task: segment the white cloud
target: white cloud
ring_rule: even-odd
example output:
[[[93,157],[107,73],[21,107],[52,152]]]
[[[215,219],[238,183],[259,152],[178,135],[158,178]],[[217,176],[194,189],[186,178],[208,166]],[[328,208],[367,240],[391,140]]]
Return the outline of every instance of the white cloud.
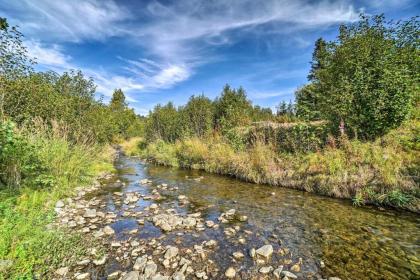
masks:
[[[287,88],[279,90],[274,91],[256,92],[250,92],[250,97],[254,99],[265,99],[275,97],[291,97],[293,100],[294,93],[296,89],[295,87],[291,88]]]
[[[121,87],[127,91],[169,88],[190,78],[197,66],[215,59],[212,47],[233,43],[242,32],[262,34],[266,32],[289,33],[298,30],[306,30],[343,22],[356,21],[358,13],[347,0],[331,1],[327,0],[310,2],[303,0],[267,0],[263,1],[247,0],[219,0],[209,1],[193,0],[177,1],[167,4],[156,0],[148,4],[136,2],[137,10],[130,6],[123,6],[121,2],[113,1],[88,0],[72,1],[38,0],[7,1],[2,5],[0,0],[0,7],[4,6],[8,13],[18,15],[16,20],[21,23],[24,33],[30,36],[39,38],[44,42],[55,42],[51,45],[43,45],[38,41],[32,42],[31,54],[38,57],[38,63],[57,68],[73,68],[76,63],[70,63],[71,58],[63,53],[58,44],[63,44],[67,42],[104,41],[114,36],[142,47],[141,52],[145,58],[126,61],[126,75],[112,74],[105,71],[94,71],[90,69],[82,69],[92,76],[98,84],[98,91],[108,92],[110,88]],[[298,38],[298,44],[305,45],[304,38]]]
[[[59,46],[55,44],[47,47],[48,46],[43,45],[38,41],[30,40],[32,41],[25,41],[24,43],[28,51],[28,55],[32,58],[34,58],[37,63],[48,66],[59,67],[66,67],[70,66],[69,62],[72,58],[69,56],[64,54]]]
[[[35,0],[24,0],[22,1],[7,1],[7,9],[19,14],[18,20],[25,34],[33,34],[44,39],[64,41],[79,42],[86,40],[102,40],[112,36],[122,36],[124,33],[124,28],[122,28],[120,23],[131,18],[131,13],[125,8],[113,1],[88,0],[78,1]]]

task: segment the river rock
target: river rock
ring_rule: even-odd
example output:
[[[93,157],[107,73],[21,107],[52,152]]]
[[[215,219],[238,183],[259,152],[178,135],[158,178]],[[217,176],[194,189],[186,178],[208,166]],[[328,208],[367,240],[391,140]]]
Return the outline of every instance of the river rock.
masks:
[[[115,280],[119,278],[119,276],[121,273],[120,271],[116,271],[114,272],[113,272],[107,276],[107,280]]]
[[[153,261],[148,261],[144,270],[144,276],[147,280],[148,279],[155,275],[157,271],[157,266]]]
[[[153,280],[169,280],[169,276],[162,276],[161,274],[157,274],[155,275],[150,279]]]
[[[280,279],[281,277],[281,273],[283,269],[283,266],[282,265],[280,266],[276,269],[273,271],[273,273],[276,278],[276,279]]]
[[[185,276],[182,272],[178,271],[179,272],[175,272],[172,276],[172,279],[175,280],[185,280]]]
[[[270,258],[273,252],[273,246],[271,245],[265,245],[256,250],[256,255],[265,258],[267,261]]]
[[[236,271],[233,267],[229,267],[225,272],[225,276],[230,279],[234,278],[236,275]]]
[[[209,220],[205,222],[207,227],[211,228],[214,227],[215,223],[213,221]]]
[[[273,269],[273,267],[271,266],[263,266],[265,267],[261,267],[259,270],[259,272],[263,274],[267,274],[271,272]]]
[[[147,260],[147,255],[143,255],[143,256],[137,258],[135,263],[133,267],[133,270],[139,271],[143,271],[146,266]]]
[[[63,201],[62,200],[58,200],[55,205],[55,208],[63,208],[65,205]]]
[[[115,234],[115,230],[111,227],[109,226],[105,226],[103,230],[103,232],[107,235],[111,235]]]
[[[336,277],[329,277],[328,280],[342,280],[340,278]]]
[[[90,273],[80,273],[82,274],[77,274],[75,277],[76,280],[86,280],[90,279]]]
[[[98,266],[101,265],[105,264],[105,263],[107,259],[107,255],[104,255],[101,259],[95,260],[94,259],[93,263]]]
[[[166,250],[164,257],[165,259],[169,259],[169,260],[176,257],[178,255],[179,249],[177,247],[171,246]]]
[[[140,279],[140,275],[138,271],[132,271],[128,273],[123,276],[121,280],[138,280]]]
[[[286,277],[290,279],[297,279],[297,276],[294,274],[288,271],[282,271],[281,274],[283,277]]]
[[[86,209],[84,214],[83,217],[88,218],[95,218],[97,214],[96,213],[96,209],[88,209],[90,208]]]
[[[61,276],[66,276],[66,275],[69,271],[69,267],[62,267],[58,269],[54,272],[58,275]]]
[[[244,258],[244,254],[243,253],[238,251],[239,252],[234,252],[233,255],[234,258],[238,260]]]

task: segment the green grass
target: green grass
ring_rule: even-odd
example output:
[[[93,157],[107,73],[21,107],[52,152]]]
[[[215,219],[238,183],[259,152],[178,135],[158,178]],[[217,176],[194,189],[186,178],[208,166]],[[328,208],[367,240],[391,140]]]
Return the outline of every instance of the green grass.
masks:
[[[273,146],[258,142],[251,147],[238,151],[220,137],[205,139],[192,138],[170,143],[159,141],[145,145],[143,150],[139,151],[138,155],[158,164],[204,170],[208,172],[233,176],[246,181],[288,187],[338,198],[352,199],[355,205],[374,204],[408,209],[419,212],[420,208],[419,198],[420,194],[418,182],[420,150],[418,134],[420,126],[420,121],[412,120],[398,129],[373,142],[362,142],[355,140],[350,141],[345,139],[339,140],[339,148],[332,146],[328,146],[316,152],[279,153]]]
[[[86,143],[70,144],[64,136],[41,131],[36,132],[20,131],[22,137],[36,148],[36,154],[43,164],[45,176],[51,179],[51,184],[42,187],[35,182],[26,182],[22,185],[12,188],[3,188],[0,192],[0,260],[10,260],[14,263],[9,269],[0,272],[0,279],[46,279],[46,273],[52,273],[56,268],[73,263],[83,254],[89,245],[81,236],[52,228],[48,225],[53,221],[55,214],[53,209],[56,201],[71,195],[74,187],[86,185],[92,182],[95,176],[102,172],[108,172],[113,170],[111,159],[112,153],[109,147],[100,147]]]

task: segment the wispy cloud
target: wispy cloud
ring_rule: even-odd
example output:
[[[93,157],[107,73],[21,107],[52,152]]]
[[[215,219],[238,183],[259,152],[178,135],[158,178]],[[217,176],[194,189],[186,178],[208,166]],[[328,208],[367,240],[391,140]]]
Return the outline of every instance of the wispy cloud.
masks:
[[[216,60],[214,49],[221,45],[232,44],[243,34],[288,33],[357,20],[358,11],[346,0],[329,1],[279,0],[256,1],[252,0],[217,0],[209,1],[191,0],[167,2],[154,0],[148,3],[140,2],[134,10],[131,3],[112,1],[89,0],[71,1],[37,0],[8,1],[2,4],[0,0],[0,7],[4,9],[6,14],[19,15],[16,20],[22,27],[24,33],[38,41],[29,41],[31,55],[37,57],[40,64],[52,67],[56,70],[74,68],[82,68],[86,73],[94,78],[100,92],[108,95],[111,89],[119,87],[129,91],[144,91],[170,88],[188,79],[195,73],[198,66]],[[118,70],[94,70],[84,67],[80,67],[81,63],[74,57],[67,56],[60,45],[70,43],[82,44],[86,42],[101,41],[105,42],[115,37],[131,45],[138,46],[142,56],[123,60],[126,64]],[[307,46],[305,38],[296,37],[298,45]]]
[[[78,1],[33,0],[23,0],[21,1],[7,1],[6,12],[10,12],[19,13],[18,22],[25,34],[31,34],[46,40],[55,40],[63,42],[77,42],[97,40],[103,40],[112,36],[124,36],[124,30],[121,24],[133,17],[129,10],[113,1],[88,0]]]

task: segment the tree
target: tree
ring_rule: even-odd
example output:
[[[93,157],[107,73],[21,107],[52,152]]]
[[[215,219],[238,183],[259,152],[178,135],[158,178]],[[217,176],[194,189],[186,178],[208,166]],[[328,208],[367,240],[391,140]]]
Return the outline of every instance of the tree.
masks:
[[[180,116],[183,128],[184,134],[187,136],[194,136],[203,137],[209,134],[213,128],[214,110],[214,106],[212,101],[208,98],[203,95],[196,96],[192,95],[188,102],[184,107],[180,109]]]
[[[179,114],[172,102],[168,102],[165,106],[158,104],[149,114],[146,124],[145,128],[145,132],[146,140],[153,141],[159,139],[169,142],[175,142],[180,136],[181,132],[181,128],[179,120]]]
[[[341,27],[337,42],[324,43],[318,40],[309,77],[311,84],[297,92],[298,114],[305,114],[312,109],[319,110],[319,116],[328,120],[335,129],[344,124],[347,135],[369,139],[375,138],[400,125],[410,114],[415,97],[418,92],[418,72],[419,50],[418,46],[419,24],[418,20],[414,18],[406,22],[385,22],[383,15],[372,17],[361,15],[360,22]],[[318,117],[317,113],[309,118]]]
[[[216,126],[224,131],[224,130],[228,130],[234,127],[246,125],[250,123],[251,119],[250,117],[253,109],[251,102],[247,99],[245,91],[241,86],[238,90],[231,89],[229,85],[226,85],[223,90],[221,96],[215,100],[215,104],[216,114],[215,116]]]
[[[122,90],[121,89],[117,89],[115,90],[114,91],[110,102],[110,106],[111,110],[119,112],[125,110],[128,106],[127,102],[125,100],[125,96]]]

